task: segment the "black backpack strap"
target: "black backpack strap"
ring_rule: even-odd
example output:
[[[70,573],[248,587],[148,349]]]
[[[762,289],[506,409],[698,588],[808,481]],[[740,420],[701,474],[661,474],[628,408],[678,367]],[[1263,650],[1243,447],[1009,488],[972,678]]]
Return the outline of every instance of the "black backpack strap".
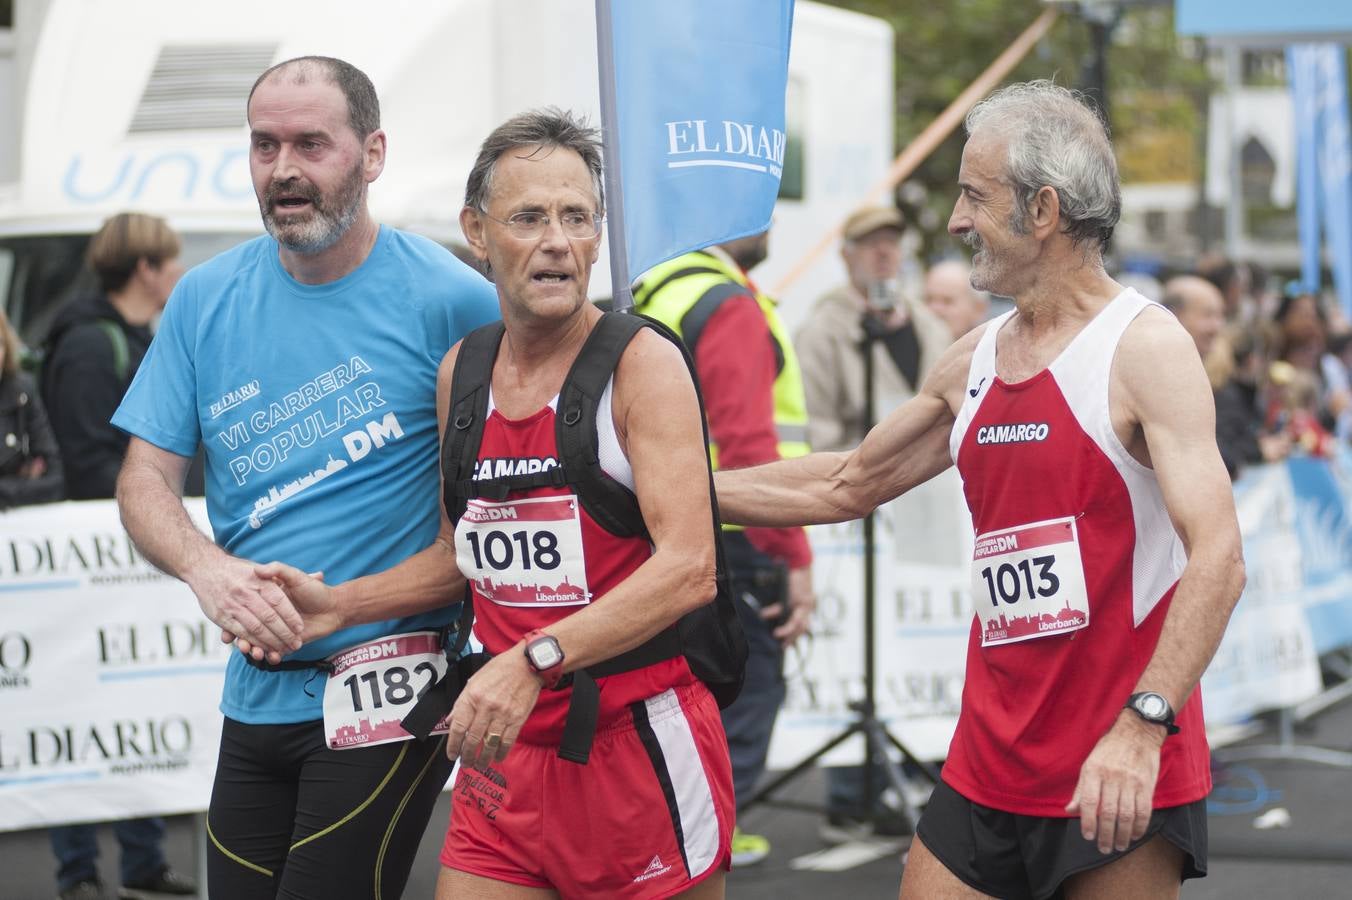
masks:
[[[456,638],[453,644],[447,644],[445,652],[448,663],[447,672],[423,694],[401,721],[403,728],[418,739],[426,739],[437,723],[449,713],[468,679],[489,658],[487,653],[472,654],[469,658],[461,656],[472,630],[473,620],[472,589],[466,584],[456,628]]]
[[[708,683],[721,707],[729,705],[739,689],[746,653],[745,639],[726,588],[725,566],[711,472],[709,482],[719,593],[715,602],[687,616],[636,648],[573,673],[572,693],[558,756],[583,765],[588,761],[599,712],[599,690],[596,679],[641,668],[685,654],[697,675],[719,673],[719,683]],[[559,411],[573,408],[563,401],[578,374],[579,414],[560,416],[557,434],[561,464],[594,475],[577,493],[591,516],[613,533],[625,536],[647,535],[634,495],[604,474],[597,459],[596,409],[605,386],[629,341],[643,328],[651,328],[681,349],[694,383],[701,410],[704,405],[690,355],[678,336],[661,322],[639,315],[608,314],[598,324],[566,380]],[[615,531],[606,521],[628,515],[638,518],[640,530]],[[597,493],[607,481],[620,492]],[[606,363],[593,365],[593,355]],[[587,498],[605,498],[588,505]],[[618,515],[616,505],[625,504]],[[704,438],[709,441],[705,422]]]
[[[471,484],[487,413],[492,371],[505,328],[500,321],[487,324],[473,331],[462,340],[452,374],[445,432],[442,439],[441,460],[443,483],[443,502],[448,520],[455,524],[463,514],[470,494],[463,489],[466,484]],[[488,657],[484,653],[461,658],[473,626],[472,591],[466,583],[456,627],[455,643],[446,645],[447,671],[418,701],[402,720],[404,729],[419,739],[425,739],[435,725],[449,712],[468,678]]]
[[[597,421],[600,401],[622,355],[635,335],[647,325],[647,320],[635,315],[607,313],[598,321],[572,366],[561,388],[556,421],[556,439],[560,465],[589,515],[608,532],[623,537],[649,537],[636,496],[626,487],[608,476],[600,466]]]
[[[453,371],[445,432],[442,443],[441,462],[443,481],[443,501],[448,519],[454,525],[463,514],[469,494],[488,409],[492,370],[505,329],[504,324],[499,321],[482,326],[469,334],[462,340]]]

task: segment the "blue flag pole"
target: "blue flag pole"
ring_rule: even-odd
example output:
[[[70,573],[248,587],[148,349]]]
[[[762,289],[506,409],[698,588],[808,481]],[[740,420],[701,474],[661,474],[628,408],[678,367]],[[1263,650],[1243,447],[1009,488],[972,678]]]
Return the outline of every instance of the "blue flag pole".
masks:
[[[603,156],[603,180],[607,211],[606,218],[614,311],[625,312],[631,310],[633,305],[625,237],[624,201],[617,110],[612,11],[612,0],[596,0],[597,41]]]

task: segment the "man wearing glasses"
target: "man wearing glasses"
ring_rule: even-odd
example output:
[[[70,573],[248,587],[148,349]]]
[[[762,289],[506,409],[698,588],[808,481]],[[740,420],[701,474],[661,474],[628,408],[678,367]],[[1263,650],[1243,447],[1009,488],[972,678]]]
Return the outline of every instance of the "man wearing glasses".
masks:
[[[116,492],[125,526],[146,558],[192,587],[205,614],[228,635],[247,640],[253,655],[231,654],[221,706],[225,719],[208,821],[210,896],[233,898],[399,896],[421,835],[450,769],[440,741],[384,734],[386,709],[410,700],[417,642],[434,644],[423,657],[441,658],[437,638],[460,595],[442,584],[440,607],[319,636],[305,629],[278,586],[257,572],[254,560],[286,559],[337,583],[387,568],[429,546],[439,531],[435,379],[443,353],[467,332],[497,316],[492,287],[435,243],[376,223],[367,209],[367,188],[384,170],[386,142],[374,88],[365,74],[339,59],[308,57],[283,62],[259,76],[248,102],[251,174],[267,233],[188,271],[169,299],[160,328],[113,422],[132,436]],[[197,531],[180,501],[184,475],[199,442],[206,447],[208,512],[215,541]],[[393,642],[401,648],[392,658],[375,653]]]
[[[475,636],[491,656],[469,677],[450,711],[447,751],[461,761],[437,898],[659,897],[722,898],[734,812],[731,772],[717,702],[683,655],[692,649],[686,631],[674,642],[677,620],[715,597],[715,536],[698,397],[679,348],[633,316],[603,313],[586,299],[590,272],[599,252],[603,204],[600,149],[596,133],[569,114],[549,109],[521,114],[499,126],[485,139],[468,179],[460,222],[474,254],[493,272],[503,323],[474,332],[445,355],[438,379],[445,512],[435,544],[388,572],[334,586],[281,563],[259,571],[280,581],[306,617],[306,632],[418,612],[440,604],[446,586],[471,589]],[[596,462],[580,474],[565,431],[580,421],[594,436]],[[624,495],[635,528],[616,528],[615,502],[598,502],[597,481]],[[591,691],[593,717],[579,736],[573,714]],[[582,370],[597,375],[594,387],[582,388]]]

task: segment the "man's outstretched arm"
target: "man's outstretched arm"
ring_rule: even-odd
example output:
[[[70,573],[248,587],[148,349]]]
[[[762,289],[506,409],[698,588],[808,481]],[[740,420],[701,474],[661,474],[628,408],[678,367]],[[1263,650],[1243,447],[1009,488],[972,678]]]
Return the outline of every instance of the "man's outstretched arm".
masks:
[[[714,475],[720,512],[724,522],[753,526],[789,526],[845,521],[862,517],[881,504],[926,481],[952,465],[948,441],[970,365],[972,352],[985,328],[978,328],[950,347],[915,397],[894,410],[869,432],[859,446],[847,452],[824,452],[738,470],[721,470]]]
[[[160,448],[133,436],[117,484],[117,499],[123,525],[143,556],[158,568],[188,584],[196,596],[205,615],[225,632],[248,639],[255,659],[279,660],[281,654],[301,647],[302,620],[278,585],[255,574],[254,563],[229,555],[196,528],[182,503],[182,490],[190,459]]]

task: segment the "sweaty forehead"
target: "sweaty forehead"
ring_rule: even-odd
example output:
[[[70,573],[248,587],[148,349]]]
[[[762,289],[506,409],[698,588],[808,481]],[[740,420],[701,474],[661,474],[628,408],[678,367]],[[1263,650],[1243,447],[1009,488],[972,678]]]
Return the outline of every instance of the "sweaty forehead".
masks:
[[[248,109],[250,127],[257,129],[294,128],[305,131],[322,131],[336,132],[348,125],[348,112],[345,98],[336,84],[316,77],[298,80],[283,73],[272,75],[256,88]]]
[[[963,150],[961,168],[962,178],[998,180],[1004,171],[1007,154],[1007,141],[979,130],[969,138]]]
[[[508,149],[498,159],[493,173],[489,196],[499,202],[516,206],[577,206],[595,209],[597,199],[590,171],[580,155],[571,149],[560,147],[547,148],[525,146]]]

